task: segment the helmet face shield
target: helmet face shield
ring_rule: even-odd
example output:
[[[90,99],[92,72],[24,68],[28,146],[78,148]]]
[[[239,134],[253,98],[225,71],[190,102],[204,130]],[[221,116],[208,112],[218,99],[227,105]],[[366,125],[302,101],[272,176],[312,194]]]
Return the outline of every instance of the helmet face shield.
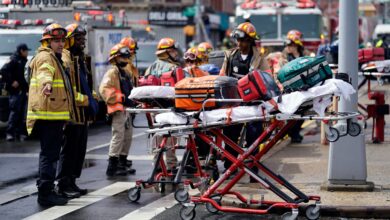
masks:
[[[130,49],[127,47],[122,47],[120,50],[119,48],[118,55],[119,56],[123,58],[130,58],[131,54]]]
[[[246,37],[246,33],[240,30],[237,30],[237,29],[233,31],[231,35],[231,37],[235,38],[236,39],[244,39]]]
[[[190,52],[186,52],[184,55],[184,59],[187,60],[192,60],[192,61],[196,59],[196,55],[195,54]]]

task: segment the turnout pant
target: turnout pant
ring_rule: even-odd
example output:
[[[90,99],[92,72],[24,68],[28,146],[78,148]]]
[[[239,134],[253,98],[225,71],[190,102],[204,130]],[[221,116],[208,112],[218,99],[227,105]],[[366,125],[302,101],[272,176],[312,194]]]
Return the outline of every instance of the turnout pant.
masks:
[[[127,156],[129,153],[132,141],[132,125],[131,121],[132,119],[131,115],[127,111],[121,112],[117,112],[113,113],[112,118],[112,137],[109,149],[109,157],[119,157],[120,155]]]
[[[61,151],[57,175],[57,179],[59,183],[63,182],[65,183],[69,181],[80,177],[82,170],[84,162],[86,152],[88,136],[88,124],[73,124],[71,125],[67,125],[64,132],[65,136],[63,146]]]
[[[167,141],[164,147],[166,148],[166,152],[165,150],[166,156],[166,164],[168,167],[168,169],[172,169],[176,167],[178,161],[175,152],[174,146],[177,144],[178,140],[176,137],[168,137]],[[152,146],[154,158],[154,162],[156,162],[159,149],[159,147],[157,147],[161,144],[163,137],[160,135],[154,135],[152,139]]]
[[[56,176],[56,170],[62,143],[64,133],[64,129],[65,121],[60,121],[39,120],[35,123],[34,130],[38,132],[41,146],[41,150],[39,156],[39,176],[37,182],[37,186],[39,191],[51,191],[54,187],[54,183]]]

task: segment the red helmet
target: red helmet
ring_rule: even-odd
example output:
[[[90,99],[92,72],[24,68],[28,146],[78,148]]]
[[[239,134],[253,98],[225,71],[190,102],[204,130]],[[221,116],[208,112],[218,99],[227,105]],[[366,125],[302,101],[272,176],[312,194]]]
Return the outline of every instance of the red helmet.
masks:
[[[130,37],[127,37],[123,38],[120,42],[120,44],[126,45],[130,50],[133,53],[135,53],[136,50],[138,50],[137,42],[132,38]]]
[[[232,33],[232,37],[236,38],[236,39],[248,37],[254,40],[258,40],[260,39],[258,35],[257,36],[256,28],[249,22],[245,22],[238,25],[238,26]]]
[[[56,23],[52,23],[54,24],[51,24],[46,27],[45,26],[44,32],[40,41],[42,42],[42,41],[50,39],[65,39],[66,37],[67,32],[65,28],[64,28],[60,25]]]
[[[110,52],[109,61],[112,61],[115,57],[120,56],[125,58],[129,58],[131,55],[130,50],[126,45],[122,44],[116,44],[115,46],[111,48]]]
[[[288,45],[289,44],[294,43],[300,46],[303,46],[302,39],[302,33],[300,31],[296,30],[290,30],[287,34],[286,44]]]

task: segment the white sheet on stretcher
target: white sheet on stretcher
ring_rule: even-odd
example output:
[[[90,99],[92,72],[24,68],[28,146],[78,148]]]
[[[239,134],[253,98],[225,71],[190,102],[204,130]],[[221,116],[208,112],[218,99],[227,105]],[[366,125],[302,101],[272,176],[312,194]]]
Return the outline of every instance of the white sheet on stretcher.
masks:
[[[338,79],[329,79],[322,85],[311,88],[307,91],[299,91],[288,94],[282,95],[282,102],[278,104],[278,108],[281,113],[288,114],[294,114],[303,103],[312,100],[313,102],[313,110],[322,117],[325,111],[326,107],[330,105],[331,101],[330,97],[334,95],[343,97],[348,100],[355,91],[350,84]],[[267,102],[254,106],[240,106],[227,109],[219,109],[202,112],[199,117],[204,122],[210,123],[211,122],[223,121],[229,118],[233,122],[240,119],[259,117],[263,116],[265,114],[269,114],[275,111],[275,107]],[[173,124],[175,125],[191,123],[195,121],[193,118],[189,119],[179,114],[172,112],[167,113],[163,113],[156,115],[156,121],[160,124]],[[184,112],[188,115],[194,114],[194,112]],[[277,102],[278,96],[273,99]]]
[[[373,61],[363,65],[362,68],[364,70],[368,70],[372,68],[376,68],[378,72],[383,73],[390,73],[390,60],[385,60],[381,61]]]
[[[174,87],[162,86],[144,86],[140,87],[137,87],[133,89],[132,89],[131,93],[129,97],[131,99],[135,99],[154,98],[159,98],[174,99],[175,93]]]

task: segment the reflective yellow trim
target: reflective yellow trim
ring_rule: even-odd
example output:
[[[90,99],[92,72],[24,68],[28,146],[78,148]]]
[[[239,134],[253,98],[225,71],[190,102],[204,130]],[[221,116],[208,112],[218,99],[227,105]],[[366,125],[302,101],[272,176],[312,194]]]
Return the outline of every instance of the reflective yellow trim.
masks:
[[[28,111],[27,114],[27,119],[34,119],[53,120],[69,120],[70,118],[70,114],[68,111],[60,112],[41,111]]]
[[[80,101],[80,102],[84,101],[84,95],[80,93],[77,93],[76,101]]]
[[[41,67],[47,68],[54,76],[55,70],[55,68],[49,64],[48,63],[44,63]]]

